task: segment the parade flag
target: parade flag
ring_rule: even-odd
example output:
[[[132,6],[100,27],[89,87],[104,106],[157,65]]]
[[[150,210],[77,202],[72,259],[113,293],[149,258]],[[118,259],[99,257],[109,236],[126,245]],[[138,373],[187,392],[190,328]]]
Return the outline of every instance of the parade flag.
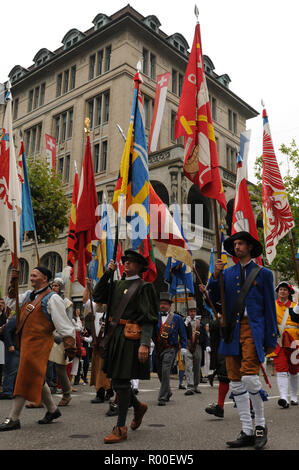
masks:
[[[171,257],[187,265],[193,269],[192,253],[182,233],[180,228],[172,216],[169,210],[154,190],[150,183],[150,216],[151,224],[150,228],[151,238],[154,241],[155,245],[162,255],[167,258]]]
[[[209,98],[204,69],[202,46],[200,34],[200,27],[197,23],[195,31],[194,40],[188,63],[183,85],[175,126],[175,138],[184,137],[184,146],[185,150],[183,167],[185,176],[200,188],[201,193],[208,198],[216,199],[223,208],[227,211],[225,196],[219,170],[219,162],[216,142],[210,107]]]
[[[152,123],[150,136],[149,143],[149,152],[156,152],[160,132],[161,126],[165,105],[167,94],[168,87],[170,76],[170,72],[157,76],[157,81],[155,101]]]
[[[153,244],[149,234],[148,237],[142,241],[142,242],[139,248],[139,252],[145,257],[148,263],[148,268],[146,272],[142,274],[142,277],[144,281],[152,283],[154,282],[157,276],[157,272],[155,259],[153,245]]]
[[[92,259],[92,241],[96,239],[95,231],[97,222],[96,211],[97,205],[98,205],[91,150],[90,137],[88,134],[86,144],[79,189],[76,216],[76,247],[78,254],[78,268],[77,279],[84,288],[86,285],[86,265],[89,264]]]
[[[240,151],[237,157],[237,174],[233,213],[231,235],[243,231],[250,233],[255,239],[259,241],[259,238],[255,220],[246,181],[247,171],[247,166],[251,131],[249,130],[240,134]],[[262,266],[262,261],[261,257],[257,257],[256,263]],[[239,262],[238,258],[233,257],[233,262],[238,263]]]
[[[167,265],[164,273],[164,277],[166,281],[170,284],[169,290],[174,296],[177,292],[177,290],[180,285],[184,285],[186,287],[186,291],[191,292],[194,296],[194,291],[193,276],[191,267],[172,257],[169,257]],[[179,228],[181,233],[181,237],[185,240],[186,246],[191,256],[193,255],[188,245],[188,242],[184,234],[184,233],[181,221],[180,212],[178,204],[175,204],[174,211],[173,219],[176,224]]]
[[[97,225],[96,235],[99,240],[97,246],[95,260],[96,261],[94,270],[96,275],[95,280],[99,280],[102,276],[106,269],[111,259],[113,259],[114,246],[111,228],[106,200],[105,200],[102,206],[102,212],[101,216],[100,221]]]
[[[122,257],[124,254],[123,246],[123,242],[124,241],[120,240],[117,247],[117,256],[116,261],[117,259],[117,267],[118,275],[119,279],[121,279],[124,271],[124,266],[122,261]]]
[[[144,110],[143,103],[139,87],[142,80],[138,71],[134,77],[135,85],[134,94],[130,122],[129,128],[121,162],[119,178],[116,184],[112,205],[117,212],[121,212],[125,207],[119,208],[119,202],[125,200],[126,218],[132,229],[132,249],[137,250],[144,239],[146,239],[149,233],[150,223],[149,196],[149,180],[148,155],[144,123]]]
[[[47,134],[45,134],[46,150],[46,157],[49,169],[55,171],[56,169],[56,139],[51,136]]]
[[[221,259],[224,265],[224,269],[226,269],[228,266],[227,257],[227,253],[224,248],[224,243],[225,239],[224,232],[224,227],[221,223],[220,231],[220,235],[221,251]]]
[[[214,250],[215,249],[211,248],[210,261],[209,265],[208,280],[210,279],[214,272],[215,267],[214,260]]]
[[[76,244],[77,240],[76,235],[77,206],[79,188],[79,178],[77,166],[75,161],[75,173],[73,189],[71,209],[70,212],[69,227],[68,232],[67,249],[68,253],[67,260],[67,265],[71,268],[70,279],[73,284],[75,281],[75,265],[77,258],[78,254]]]
[[[16,256],[19,257],[20,247],[20,217],[22,210],[20,184],[18,176],[16,156],[13,138],[12,115],[12,97],[9,88],[6,97],[6,106],[3,124],[0,134],[0,233],[7,243],[12,253],[15,252],[13,228],[13,222],[16,222],[16,231],[17,235],[16,248]],[[16,208],[16,217],[14,214],[13,208],[14,204]]]
[[[281,175],[279,167],[276,158],[270,130],[268,118],[265,108],[263,111],[263,177],[262,188],[264,237],[267,261],[271,265],[276,255],[276,247],[278,243],[295,225],[284,184]]]
[[[22,139],[19,155],[18,167],[19,179],[21,184],[22,204],[22,211],[20,221],[20,251],[22,251],[23,238],[24,232],[32,231],[36,230],[32,204],[30,185],[29,183],[28,174],[24,144]]]

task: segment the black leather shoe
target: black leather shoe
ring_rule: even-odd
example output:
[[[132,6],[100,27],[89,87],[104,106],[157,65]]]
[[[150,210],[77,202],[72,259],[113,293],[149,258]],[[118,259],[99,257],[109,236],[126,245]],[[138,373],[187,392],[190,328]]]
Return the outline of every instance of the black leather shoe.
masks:
[[[256,425],[255,434],[255,443],[254,447],[256,450],[260,450],[266,445],[267,441],[267,427],[257,426]]]
[[[38,421],[39,424],[49,424],[55,419],[59,418],[61,415],[61,413],[59,409],[57,408],[55,412],[51,413],[48,410],[47,412],[44,417],[44,418]]]
[[[294,406],[298,406],[298,401],[295,401],[291,400],[291,405]]]
[[[205,407],[205,411],[209,414],[213,415],[217,417],[223,418],[224,416],[224,410],[217,404],[212,404],[206,408]]]
[[[169,392],[167,397],[166,401],[169,401],[172,396],[172,392]]]
[[[289,406],[288,402],[284,399],[279,399],[278,401],[278,405],[284,409],[290,408],[289,407]]]
[[[106,413],[106,416],[110,417],[111,416],[117,416],[118,414],[118,405],[114,404],[115,403],[110,403],[109,405],[109,409]]]
[[[103,403],[105,402],[105,398],[101,398],[97,396],[95,398],[91,400],[91,403],[97,404],[99,403]]]
[[[182,390],[186,390],[186,387],[185,386],[180,384],[178,388]]]
[[[255,436],[253,435],[246,435],[242,430],[238,438],[234,441],[228,441],[226,444],[231,448],[238,448],[245,447],[254,446],[255,442]]]
[[[20,429],[21,427],[19,419],[14,421],[9,418],[8,418],[3,422],[5,423],[0,424],[0,432],[4,431],[8,431]]]
[[[194,394],[193,390],[190,389],[188,390],[184,393],[184,395],[189,396],[194,395]]]
[[[201,392],[199,388],[197,387],[195,387],[194,390],[195,393],[201,394]]]
[[[166,402],[161,400],[159,401],[158,402],[158,406],[166,406]]]

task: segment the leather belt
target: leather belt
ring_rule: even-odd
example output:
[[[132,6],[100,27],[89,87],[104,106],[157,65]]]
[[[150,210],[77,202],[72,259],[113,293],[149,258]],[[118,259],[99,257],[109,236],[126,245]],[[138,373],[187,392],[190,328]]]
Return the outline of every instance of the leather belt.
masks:
[[[131,321],[129,320],[120,319],[118,323],[118,324],[123,325],[125,325]],[[111,317],[109,317],[109,322],[112,322],[113,318]]]

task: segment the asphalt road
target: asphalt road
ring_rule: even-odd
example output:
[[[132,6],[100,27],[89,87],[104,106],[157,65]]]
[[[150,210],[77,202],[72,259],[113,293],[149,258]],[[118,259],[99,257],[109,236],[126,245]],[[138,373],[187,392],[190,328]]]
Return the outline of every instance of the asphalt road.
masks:
[[[116,417],[106,417],[105,414],[108,409],[108,404],[91,404],[90,400],[95,396],[94,387],[78,385],[78,391],[72,395],[72,401],[67,407],[61,408],[62,417],[48,425],[40,425],[36,422],[46,413],[43,409],[23,409],[21,417],[21,430],[0,433],[0,450],[13,450],[42,451],[57,450],[89,451],[102,450],[114,456],[120,451],[172,451],[178,454],[182,451],[223,451],[227,449],[225,442],[237,437],[241,429],[237,411],[233,406],[232,399],[226,398],[224,419],[214,417],[207,414],[204,408],[209,404],[217,401],[218,381],[212,387],[208,384],[200,384],[201,393],[186,397],[183,390],[178,390],[178,380],[176,376],[172,377],[171,384],[173,395],[166,407],[157,407],[157,397],[160,383],[154,373],[150,381],[141,381],[138,398],[148,404],[149,408],[139,429],[135,431],[128,430],[128,439],[120,444],[104,445],[103,438],[110,433],[116,422]],[[269,433],[269,440],[265,450],[299,450],[299,406],[283,410],[277,406],[278,395],[275,377],[270,377],[272,389],[267,386],[262,379],[263,387],[269,394],[269,400],[265,404],[265,412]],[[12,400],[0,400],[0,419],[1,423],[7,417],[12,404]],[[129,409],[127,422],[128,428],[132,419],[133,410]],[[59,403],[60,395],[54,395],[55,402]]]

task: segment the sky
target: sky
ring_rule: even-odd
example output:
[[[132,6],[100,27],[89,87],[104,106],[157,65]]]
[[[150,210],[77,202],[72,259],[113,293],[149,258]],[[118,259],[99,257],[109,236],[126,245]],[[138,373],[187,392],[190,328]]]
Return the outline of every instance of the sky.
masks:
[[[182,2],[175,0],[123,0],[111,0],[104,2],[93,0],[86,2],[75,0],[52,0],[46,5],[37,0],[10,0],[6,8],[5,19],[1,20],[0,39],[2,45],[0,67],[0,83],[6,81],[9,73],[16,64],[26,68],[33,64],[33,57],[42,48],[54,50],[60,47],[64,36],[71,28],[76,28],[83,32],[93,26],[92,21],[98,13],[104,13],[109,16],[128,4],[145,16],[155,14],[160,21],[162,31],[169,35],[179,32],[185,37],[191,49],[196,21],[194,10],[195,2],[198,8],[201,30],[203,53],[209,56],[215,67],[215,72],[219,75],[227,73],[231,80],[230,89],[260,113],[258,117],[247,121],[247,128],[252,130],[249,157],[248,173],[250,181],[255,182],[253,166],[256,158],[262,154],[262,99],[267,110],[277,160],[281,165],[281,175],[286,174],[287,168],[286,158],[278,151],[282,143],[289,145],[293,138],[299,144],[299,95],[298,91],[299,63],[297,50],[299,42],[299,30],[298,26],[299,4],[298,0],[251,0],[247,3],[243,0],[186,0]]]

